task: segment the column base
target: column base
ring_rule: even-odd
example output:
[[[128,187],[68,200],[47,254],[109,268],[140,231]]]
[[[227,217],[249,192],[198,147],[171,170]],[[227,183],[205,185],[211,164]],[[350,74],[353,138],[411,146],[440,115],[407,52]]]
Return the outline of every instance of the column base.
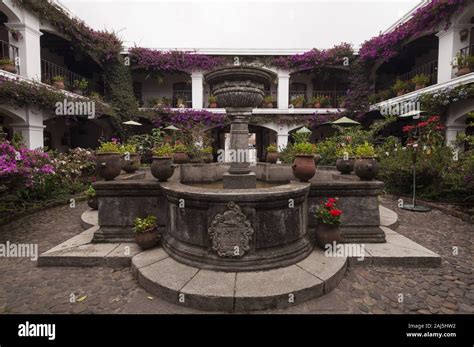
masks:
[[[245,174],[239,174],[225,173],[223,176],[223,185],[224,189],[256,189],[256,174],[253,172]]]

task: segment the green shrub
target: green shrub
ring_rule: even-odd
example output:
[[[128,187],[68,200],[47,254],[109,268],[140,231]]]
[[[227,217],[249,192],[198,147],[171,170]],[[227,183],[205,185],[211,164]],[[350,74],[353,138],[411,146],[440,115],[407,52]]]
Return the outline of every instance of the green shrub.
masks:
[[[306,142],[301,142],[303,143],[298,143],[293,146],[293,150],[296,155],[312,155],[316,153],[316,145]]]
[[[119,144],[115,142],[109,141],[111,142],[102,142],[97,150],[97,153],[121,153],[121,150]]]
[[[274,144],[270,144],[266,149],[266,151],[270,153],[274,153],[278,152],[278,149],[276,145]]]
[[[134,223],[134,227],[133,229],[135,233],[142,233],[154,228],[157,227],[157,219],[154,215],[150,215],[144,218],[135,218]]]
[[[184,144],[178,143],[174,145],[173,150],[174,153],[187,153],[188,151],[188,149]]]
[[[92,198],[96,196],[96,192],[94,188],[93,189],[92,185],[89,185],[89,186],[85,193],[88,198]]]
[[[362,145],[360,145],[355,148],[355,153],[357,157],[374,157],[375,155],[375,151],[374,146],[373,146],[367,142],[366,142]]]
[[[154,156],[161,157],[172,157],[174,150],[174,149],[168,142],[160,147],[157,147],[153,149],[153,152]]]

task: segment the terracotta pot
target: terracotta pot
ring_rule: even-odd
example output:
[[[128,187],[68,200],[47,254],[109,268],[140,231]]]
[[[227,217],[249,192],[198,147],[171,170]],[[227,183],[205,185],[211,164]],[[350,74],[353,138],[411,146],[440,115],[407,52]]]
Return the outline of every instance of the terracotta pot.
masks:
[[[266,161],[267,163],[276,164],[279,155],[278,152],[268,152],[266,156]]]
[[[170,157],[155,157],[154,155],[153,160],[151,166],[151,171],[152,175],[160,181],[162,182],[166,181],[173,175],[174,171],[173,159]]]
[[[264,106],[264,108],[273,108],[273,103],[269,102],[271,103],[266,103]]]
[[[120,153],[96,153],[96,160],[97,164],[96,166],[97,174],[102,178],[107,181],[112,180],[120,174],[121,170],[121,162]]]
[[[90,197],[87,199],[87,203],[90,208],[94,210],[98,210],[98,197],[96,196],[92,196],[94,197]]]
[[[130,153],[129,156],[129,160],[125,160],[125,155],[122,156],[121,161],[121,169],[128,173],[133,173],[137,171],[140,167],[141,162],[140,159],[140,155],[139,155],[135,153]]]
[[[65,89],[65,86],[64,81],[54,81],[53,84],[54,87],[58,89]]]
[[[398,91],[396,95],[399,96],[401,96],[405,94],[407,92],[404,90],[400,91]]]
[[[354,169],[354,164],[355,160],[354,158],[350,158],[346,160],[345,160],[341,158],[336,160],[336,167],[338,171],[342,174],[350,174]]]
[[[212,163],[214,158],[212,153],[204,153],[202,157],[205,164],[206,163]]]
[[[189,161],[189,157],[187,153],[181,152],[177,152],[173,154],[173,162],[176,164],[183,164],[188,162]]]
[[[354,165],[354,171],[357,176],[362,180],[369,181],[375,178],[378,172],[379,168],[379,164],[375,158],[367,157],[357,158]]]
[[[333,245],[333,242],[340,243],[342,240],[342,236],[340,230],[339,225],[330,224],[318,223],[316,227],[316,234],[315,236],[316,242],[320,247],[324,249],[327,244]]]
[[[12,73],[17,73],[17,69],[16,69],[15,65],[11,64],[7,64],[2,66],[2,70]]]
[[[313,108],[321,108],[321,103],[318,102],[313,104]]]
[[[294,176],[303,182],[306,182],[314,176],[316,171],[316,164],[314,155],[296,155],[294,162],[292,166]]]
[[[209,106],[209,108],[217,108],[217,103],[210,103]]]
[[[462,67],[464,68],[459,68],[457,72],[456,71],[456,76],[462,76],[467,74],[471,72],[471,69],[468,67]]]
[[[148,249],[152,248],[157,245],[161,237],[159,233],[157,228],[156,227],[154,228],[141,233],[135,233],[135,242],[143,249]]]
[[[302,108],[303,107],[303,103],[295,103],[293,104],[295,108]]]
[[[425,86],[424,84],[416,84],[415,86],[415,90],[418,90],[426,87]]]

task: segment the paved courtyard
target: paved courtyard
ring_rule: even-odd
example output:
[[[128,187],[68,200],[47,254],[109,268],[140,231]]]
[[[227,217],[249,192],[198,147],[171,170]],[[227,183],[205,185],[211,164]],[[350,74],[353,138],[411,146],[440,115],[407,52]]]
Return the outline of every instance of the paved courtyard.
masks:
[[[398,232],[437,253],[443,258],[442,268],[410,268],[379,266],[363,266],[349,267],[345,276],[336,288],[327,295],[284,310],[263,312],[295,313],[474,313],[474,281],[472,270],[474,249],[473,236],[474,226],[436,210],[423,214],[412,213],[398,209],[395,202],[387,199],[381,199],[382,205],[397,212],[399,216]],[[201,312],[171,304],[149,294],[139,287],[128,268],[117,270],[103,267],[83,268],[37,268],[35,262],[22,258],[1,258],[0,263],[0,313],[184,313]],[[52,209],[25,217],[0,228],[0,243],[39,243],[39,254],[83,231],[79,222],[81,213],[87,209],[86,203],[79,203],[74,210],[66,206]],[[72,296],[79,300],[74,303],[69,302]]]

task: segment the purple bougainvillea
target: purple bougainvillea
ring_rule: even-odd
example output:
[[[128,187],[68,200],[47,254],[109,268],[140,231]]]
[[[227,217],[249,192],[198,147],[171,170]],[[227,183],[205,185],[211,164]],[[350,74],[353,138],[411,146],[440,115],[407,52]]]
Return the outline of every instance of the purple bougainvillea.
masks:
[[[278,67],[293,70],[307,70],[324,67],[325,66],[332,66],[343,65],[347,60],[351,61],[354,57],[354,52],[352,46],[347,43],[342,43],[329,49],[321,50],[315,48],[305,53],[279,57],[279,58],[274,59],[273,64]]]
[[[211,112],[204,110],[198,110],[186,109],[183,111],[173,111],[169,109],[162,109],[152,117],[152,121],[155,127],[159,127],[169,125],[174,125],[178,127],[191,128],[198,125],[206,127],[223,126],[224,124],[226,115]]]
[[[148,70],[167,72],[183,71],[187,72],[192,71],[197,69],[202,70],[210,70],[224,63],[221,58],[191,52],[175,51],[163,51],[139,47],[134,47],[129,50],[130,55],[135,65]]]
[[[401,24],[393,30],[387,33],[374,37],[369,40],[364,42],[359,52],[360,59],[364,62],[369,62],[378,59],[382,59],[387,60],[395,56],[401,47],[402,42],[410,38],[415,37],[425,32],[437,30],[440,25],[444,24],[444,29],[449,29],[451,17],[464,8],[469,0],[434,0],[426,5],[416,10],[411,18],[407,21]]]

